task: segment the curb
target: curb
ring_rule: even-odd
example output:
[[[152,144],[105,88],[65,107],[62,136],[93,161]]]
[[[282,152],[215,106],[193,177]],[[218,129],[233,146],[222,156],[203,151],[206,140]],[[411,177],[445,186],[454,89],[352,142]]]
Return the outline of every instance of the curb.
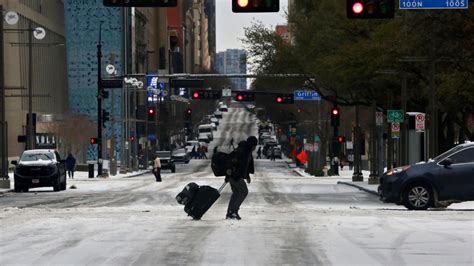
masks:
[[[150,170],[149,170],[136,174],[132,175],[123,177],[124,178],[131,178],[140,176],[151,173],[153,172]]]
[[[5,194],[11,192],[13,192],[13,189],[11,189],[4,191],[0,191],[0,195]]]
[[[293,168],[293,172],[300,176],[301,177],[306,177],[308,176],[304,175],[298,171],[294,169]]]
[[[375,191],[365,188],[361,186],[355,185],[356,184],[340,181],[338,181],[337,184],[341,184],[351,186],[368,193],[376,196],[379,196],[379,194]]]

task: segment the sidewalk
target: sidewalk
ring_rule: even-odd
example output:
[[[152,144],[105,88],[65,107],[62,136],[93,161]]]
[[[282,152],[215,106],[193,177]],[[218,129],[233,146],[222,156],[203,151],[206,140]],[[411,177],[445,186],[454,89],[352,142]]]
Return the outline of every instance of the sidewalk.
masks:
[[[339,171],[339,176],[328,176],[320,177],[312,176],[304,171],[302,168],[298,168],[294,167],[291,167],[295,173],[303,177],[318,179],[318,178],[328,180],[328,179],[333,180],[337,182],[337,184],[345,185],[354,187],[366,192],[378,196],[377,188],[378,190],[378,184],[372,185],[368,185],[368,180],[370,172],[368,171],[363,171],[364,181],[360,182],[353,182],[352,179],[353,171],[346,169]]]
[[[88,176],[88,172],[84,171],[76,171],[74,174],[74,180],[84,180],[82,181],[89,180],[96,180],[100,179],[101,180],[114,179],[131,178],[139,176],[146,174],[151,173],[151,170],[138,170],[140,171],[136,171],[125,174],[118,174],[114,176],[110,176],[107,178],[98,178],[100,177],[90,178]],[[0,188],[0,194],[1,194],[13,191],[14,186],[14,182],[13,173],[9,173],[10,187],[11,188],[7,189]],[[97,171],[95,171],[94,175],[96,176],[97,175]]]

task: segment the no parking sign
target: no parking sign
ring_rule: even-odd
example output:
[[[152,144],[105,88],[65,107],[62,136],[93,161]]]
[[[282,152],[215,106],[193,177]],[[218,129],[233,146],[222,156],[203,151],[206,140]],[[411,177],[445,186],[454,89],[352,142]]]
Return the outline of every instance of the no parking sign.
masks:
[[[415,115],[415,126],[416,132],[425,132],[425,114],[420,114],[422,113]]]

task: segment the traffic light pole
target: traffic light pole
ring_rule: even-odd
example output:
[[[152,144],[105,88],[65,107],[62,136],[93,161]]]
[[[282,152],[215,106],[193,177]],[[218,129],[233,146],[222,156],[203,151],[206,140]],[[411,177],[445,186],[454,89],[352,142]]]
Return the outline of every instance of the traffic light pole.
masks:
[[[5,97],[4,76],[4,61],[3,24],[3,20],[0,23],[0,134],[1,138],[0,141],[1,145],[0,154],[1,154],[0,159],[1,160],[0,165],[0,178],[4,179],[8,179],[8,162],[7,164],[8,156],[8,140],[7,135],[8,135],[6,119]],[[0,4],[0,10],[3,10],[3,6]]]
[[[98,116],[97,125],[97,133],[98,144],[97,142],[98,147],[97,152],[98,150],[98,177],[102,176],[102,120],[102,90],[103,92],[102,83],[101,68],[102,68],[101,64],[102,54],[101,47],[102,49],[101,40],[101,23],[99,26],[99,42],[97,46],[97,53],[98,81],[98,92],[97,97],[98,109],[97,118]]]
[[[359,105],[356,105],[356,124],[354,130],[354,172],[352,177],[352,181],[363,181],[363,175],[361,169],[361,150],[360,143],[361,145],[360,136],[360,127],[359,116],[360,114]]]

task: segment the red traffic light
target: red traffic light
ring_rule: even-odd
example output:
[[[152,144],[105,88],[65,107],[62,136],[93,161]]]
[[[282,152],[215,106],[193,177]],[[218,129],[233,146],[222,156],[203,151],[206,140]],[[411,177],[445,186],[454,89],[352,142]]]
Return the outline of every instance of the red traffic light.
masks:
[[[195,91],[194,93],[193,91],[192,98],[193,99],[199,99],[200,97],[200,96],[199,92]]]
[[[156,107],[152,106],[150,106],[149,108],[148,106],[148,110],[147,112],[149,116],[154,116],[156,113]]]
[[[237,97],[237,101],[243,101],[244,100],[244,96],[239,94],[240,95],[237,95],[236,99]]]
[[[283,98],[278,96],[277,98],[276,96],[276,102],[278,103],[282,103],[283,102]]]
[[[185,113],[189,115],[193,114],[192,113],[192,109],[189,108],[185,110]]]
[[[90,137],[90,144],[93,145],[98,143],[98,139],[94,137]]]
[[[335,107],[331,110],[331,114],[334,116],[338,116],[339,114],[339,108]]]
[[[364,7],[362,3],[358,2],[355,2],[352,7],[353,12],[357,14],[359,14],[363,12],[364,11]]]
[[[340,143],[342,143],[346,141],[345,137],[341,136],[338,136],[337,141]]]
[[[301,113],[302,111],[302,109],[301,108],[297,108],[297,113]]]

